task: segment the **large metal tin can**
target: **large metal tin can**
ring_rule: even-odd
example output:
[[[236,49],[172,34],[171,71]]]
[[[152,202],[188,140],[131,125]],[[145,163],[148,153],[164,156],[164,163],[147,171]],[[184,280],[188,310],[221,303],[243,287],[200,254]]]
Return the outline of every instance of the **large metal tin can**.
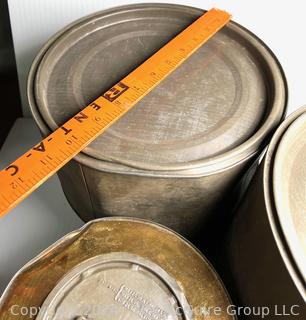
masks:
[[[271,311],[268,319],[277,319],[281,316],[287,319],[306,319],[306,178],[306,106],[289,116],[278,129],[274,135],[264,159],[235,215],[226,244],[230,282],[238,302],[245,306],[255,305],[269,307]]]
[[[235,318],[226,311],[231,304],[225,289],[220,280],[207,261],[192,245],[177,234],[166,228],[148,221],[123,218],[107,218],[90,222],[81,229],[67,235],[30,262],[14,277],[0,300],[0,319],[5,320],[23,320],[32,318],[37,320],[133,319],[180,320],[215,319],[229,320]]]
[[[65,193],[71,205],[84,221],[103,216],[118,216],[123,212],[129,216],[147,218],[171,227],[187,236],[194,235],[198,229],[203,229],[225,196],[230,192],[250,163],[265,144],[269,135],[283,118],[286,104],[286,83],[280,66],[274,56],[262,42],[248,31],[234,22],[230,22],[133,109],[60,171],[59,176]],[[29,76],[28,89],[29,102],[35,120],[44,136],[49,134],[91,101],[109,88],[202,14],[203,10],[177,5],[153,4],[120,7],[103,11],[78,21],[54,36],[44,47],[35,59]]]

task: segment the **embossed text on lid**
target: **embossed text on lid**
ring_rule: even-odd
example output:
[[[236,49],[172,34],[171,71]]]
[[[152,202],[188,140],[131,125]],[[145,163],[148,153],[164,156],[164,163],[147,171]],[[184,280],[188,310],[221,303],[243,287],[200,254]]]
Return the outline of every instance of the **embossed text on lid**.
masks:
[[[51,319],[55,320],[86,319],[141,319],[172,320],[190,319],[191,311],[184,295],[178,285],[162,268],[147,260],[137,256],[125,253],[110,253],[90,259],[80,264],[66,275],[51,292],[41,308],[37,320],[46,320]]]

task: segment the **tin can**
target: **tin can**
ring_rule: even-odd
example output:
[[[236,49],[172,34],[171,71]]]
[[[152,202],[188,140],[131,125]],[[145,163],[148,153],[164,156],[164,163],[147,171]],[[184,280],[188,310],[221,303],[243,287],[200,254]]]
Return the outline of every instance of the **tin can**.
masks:
[[[284,115],[287,97],[286,84],[282,70],[275,57],[261,41],[248,31],[234,22],[230,23],[217,34],[140,102],[133,109],[77,156],[58,173],[68,201],[84,221],[105,216],[125,215],[150,219],[168,226],[187,236],[191,236],[204,228],[208,221],[215,215],[218,205],[231,191]],[[77,21],[53,37],[42,49],[33,63],[28,82],[28,97],[33,116],[43,135],[47,135],[131,71],[201,15],[203,10],[184,6],[163,4],[137,4],[103,11]]]
[[[253,305],[270,307],[271,312],[268,319],[277,319],[282,316],[286,319],[306,319],[306,221],[305,217],[306,207],[306,106],[289,116],[278,129],[274,135],[264,159],[235,215],[226,244],[230,281],[238,301],[245,306]]]
[[[226,311],[231,304],[225,289],[217,275],[203,256],[189,243],[179,235],[162,226],[142,220],[123,218],[106,218],[90,222],[81,229],[67,235],[30,262],[15,276],[2,296],[0,303],[0,315],[2,320],[19,319],[30,319],[25,310],[36,312],[32,317],[37,320],[106,319],[202,319],[236,319]]]

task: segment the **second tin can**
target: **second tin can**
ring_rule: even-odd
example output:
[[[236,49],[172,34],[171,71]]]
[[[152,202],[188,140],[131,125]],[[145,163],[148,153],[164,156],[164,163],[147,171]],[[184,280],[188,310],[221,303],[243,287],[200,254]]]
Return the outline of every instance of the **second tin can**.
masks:
[[[279,123],[284,114],[286,102],[286,83],[281,69],[275,57],[261,41],[248,31],[234,22],[230,22],[133,109],[60,171],[59,176],[65,193],[71,205],[85,221],[102,216],[126,215],[151,219],[171,227],[185,235],[190,236],[203,229],[225,196],[231,191],[256,155],[265,144],[269,135]],[[29,77],[28,88],[29,101],[33,115],[42,133],[46,135],[57,128],[95,98],[108,89],[201,15],[203,10],[183,6],[159,4],[125,6],[103,11],[83,19],[67,27],[48,42],[34,61]]]
[[[303,107],[286,119],[276,132],[269,146],[267,153],[238,210],[231,227],[228,241],[226,242],[229,274],[232,282],[231,286],[236,293],[238,301],[245,306],[255,305],[268,307],[270,312],[268,319],[277,319],[281,316],[285,319],[306,319],[306,178],[306,107]],[[254,316],[250,318],[258,319]]]

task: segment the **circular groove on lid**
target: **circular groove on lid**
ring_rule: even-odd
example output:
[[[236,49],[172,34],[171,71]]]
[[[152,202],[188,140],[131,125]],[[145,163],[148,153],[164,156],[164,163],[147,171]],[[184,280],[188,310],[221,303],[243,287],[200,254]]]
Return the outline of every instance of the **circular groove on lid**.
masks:
[[[257,40],[249,42],[245,35],[251,36],[237,27],[230,24],[215,36],[116,124],[83,151],[88,155],[99,160],[107,160],[147,169],[156,166],[171,166],[171,164],[184,164],[217,156],[238,146],[247,140],[258,128],[266,114],[268,92],[265,85],[266,79],[258,58],[259,54],[254,44]],[[39,110],[49,127],[53,130],[133,69],[203,12],[199,10],[189,10],[184,7],[172,6],[164,7],[152,6],[150,11],[148,7],[120,11],[110,16],[101,13],[86,19],[67,31],[52,44],[42,61],[36,75],[35,96]]]
[[[184,320],[191,319],[191,310],[183,293],[175,281],[159,266],[148,260],[135,255],[124,253],[111,253],[95,257],[80,264],[63,277],[46,299],[36,320],[46,320],[50,319],[57,320],[84,319],[131,319]]]

